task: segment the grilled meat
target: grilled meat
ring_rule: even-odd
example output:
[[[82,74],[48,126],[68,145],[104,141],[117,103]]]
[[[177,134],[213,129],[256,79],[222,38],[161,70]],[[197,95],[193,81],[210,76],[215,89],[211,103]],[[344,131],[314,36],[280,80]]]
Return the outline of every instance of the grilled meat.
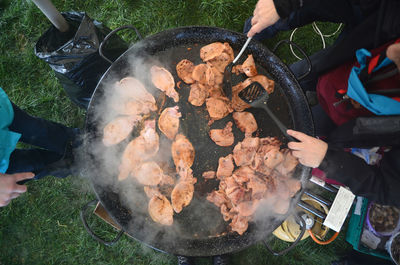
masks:
[[[220,129],[214,129],[210,130],[209,134],[211,139],[218,145],[221,146],[231,146],[234,142],[234,136],[232,132],[232,122],[228,122],[225,127],[226,128]]]
[[[158,126],[161,132],[163,132],[166,137],[171,140],[173,140],[178,132],[179,128],[179,118],[183,115],[179,112],[179,108],[180,107],[177,106],[173,107],[165,108],[161,114],[158,121]]]
[[[166,93],[166,95],[174,100],[174,102],[178,102],[179,100],[179,94],[176,92],[175,87],[175,82],[173,77],[171,73],[166,69],[162,67],[154,66],[152,66],[150,70],[152,82],[157,88]]]

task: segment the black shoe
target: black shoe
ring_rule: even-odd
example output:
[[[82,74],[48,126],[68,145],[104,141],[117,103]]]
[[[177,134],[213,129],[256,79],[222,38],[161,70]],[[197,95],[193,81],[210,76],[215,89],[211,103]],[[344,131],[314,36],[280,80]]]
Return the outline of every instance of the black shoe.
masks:
[[[189,257],[181,256],[177,256],[178,260],[178,265],[195,265],[194,260],[193,258]]]
[[[213,256],[213,265],[228,265],[229,263],[230,256],[225,254],[226,255],[223,255]]]

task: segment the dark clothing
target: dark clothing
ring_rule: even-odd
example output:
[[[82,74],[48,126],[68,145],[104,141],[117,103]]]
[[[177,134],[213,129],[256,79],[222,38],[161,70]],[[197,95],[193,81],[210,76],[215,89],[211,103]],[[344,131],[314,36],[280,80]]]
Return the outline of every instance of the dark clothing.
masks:
[[[328,139],[329,147],[326,155],[319,168],[325,172],[327,177],[338,181],[349,187],[354,194],[363,196],[371,200],[382,204],[400,206],[400,116],[393,116],[387,117],[358,118],[350,122],[339,127],[331,135]],[[375,146],[391,146],[392,148],[389,152],[385,153],[378,166],[374,166],[368,165],[364,160],[350,153],[343,150],[344,147],[353,147],[370,148]]]
[[[10,130],[21,134],[20,141],[40,148],[24,149],[16,149],[11,153],[9,166],[6,172],[8,174],[23,172],[31,172],[35,173],[35,179],[39,179],[50,174],[51,174],[57,177],[66,177],[69,172],[62,170],[57,172],[49,170],[48,166],[64,157],[68,151],[67,148],[75,138],[79,130],[66,127],[64,125],[31,116],[13,104],[14,116],[13,122],[9,127]]]

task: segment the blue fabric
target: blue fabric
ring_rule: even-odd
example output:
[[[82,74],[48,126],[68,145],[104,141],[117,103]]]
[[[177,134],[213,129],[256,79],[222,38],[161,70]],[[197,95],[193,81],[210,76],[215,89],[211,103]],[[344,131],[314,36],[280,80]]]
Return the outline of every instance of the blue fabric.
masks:
[[[370,52],[364,49],[356,50],[356,55],[357,59],[360,64],[360,67],[353,67],[350,74],[348,82],[348,86],[347,95],[359,103],[370,111],[378,115],[400,115],[400,102],[390,98],[382,95],[372,94],[367,93],[364,87],[359,78],[360,73],[366,66],[367,61],[367,57],[371,56]],[[392,63],[393,63],[390,59],[386,58],[372,71],[380,70],[379,69]]]
[[[1,87],[0,90],[0,173],[5,173],[9,165],[9,161],[11,153],[15,150],[17,142],[20,140],[21,134],[13,132],[8,130],[8,128],[13,121],[14,115],[13,109],[10,101],[8,97]]]

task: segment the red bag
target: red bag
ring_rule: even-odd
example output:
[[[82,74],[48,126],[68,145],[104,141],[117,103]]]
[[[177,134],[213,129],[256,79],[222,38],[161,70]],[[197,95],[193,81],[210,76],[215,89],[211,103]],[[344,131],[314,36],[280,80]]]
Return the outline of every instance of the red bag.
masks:
[[[369,116],[376,115],[363,107],[355,101],[346,97],[349,76],[351,69],[355,66],[359,66],[357,60],[354,60],[343,65],[335,69],[320,77],[316,88],[319,102],[322,107],[337,126],[342,124],[357,117],[364,116]],[[400,88],[400,74],[395,75],[369,84],[367,88],[368,91],[377,91],[387,89]],[[366,75],[370,74],[380,58],[385,57],[387,47],[395,41],[392,41],[378,48],[371,50],[372,56],[368,63],[368,71]]]

